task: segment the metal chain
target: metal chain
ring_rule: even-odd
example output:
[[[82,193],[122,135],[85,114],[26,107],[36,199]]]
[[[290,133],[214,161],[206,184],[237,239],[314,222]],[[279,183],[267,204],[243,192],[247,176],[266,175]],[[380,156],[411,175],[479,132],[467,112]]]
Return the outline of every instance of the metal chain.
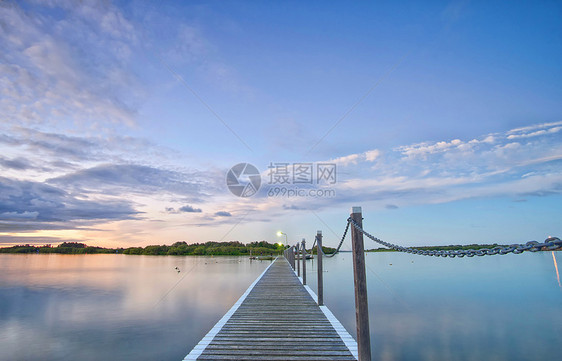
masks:
[[[306,247],[302,247],[302,249],[304,253],[305,257],[307,255],[311,255],[306,251]]]
[[[545,246],[547,250],[554,250],[562,247],[562,240],[556,237],[549,237],[542,243],[534,241],[527,242],[526,244],[515,244],[507,246],[500,246],[489,249],[489,248],[480,249],[476,250],[472,249],[464,250],[422,250],[395,245],[381,240],[373,236],[360,227],[353,219],[348,218],[348,226],[351,222],[355,228],[369,238],[378,243],[397,251],[420,255],[442,257],[451,257],[451,258],[468,256],[467,257],[491,255],[504,255],[509,253],[520,254],[526,251],[535,252],[542,250]]]
[[[346,227],[343,234],[339,244],[335,251],[333,253],[329,254],[325,254],[323,250],[322,248],[321,250],[322,254],[326,257],[332,257],[336,255],[339,251],[344,241],[349,228],[350,223],[350,219],[348,219],[347,222]],[[317,236],[316,238],[315,236],[315,242],[316,240]]]

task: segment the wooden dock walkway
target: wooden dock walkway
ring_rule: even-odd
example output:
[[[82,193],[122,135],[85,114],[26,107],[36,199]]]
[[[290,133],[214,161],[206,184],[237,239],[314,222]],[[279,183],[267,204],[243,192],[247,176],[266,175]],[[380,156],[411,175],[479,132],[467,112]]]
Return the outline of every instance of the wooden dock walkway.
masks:
[[[357,360],[357,345],[355,341],[326,307],[317,305],[315,294],[308,286],[304,286],[284,257],[279,257],[261,275],[231,309],[183,360],[290,360]]]

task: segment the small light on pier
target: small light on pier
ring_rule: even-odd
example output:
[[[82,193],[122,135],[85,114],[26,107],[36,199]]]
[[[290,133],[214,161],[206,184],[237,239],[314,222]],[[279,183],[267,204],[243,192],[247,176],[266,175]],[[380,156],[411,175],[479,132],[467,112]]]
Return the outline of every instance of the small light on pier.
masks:
[[[288,245],[287,234],[281,231],[278,231],[277,234],[278,237],[281,237],[283,234],[285,237],[285,245]]]

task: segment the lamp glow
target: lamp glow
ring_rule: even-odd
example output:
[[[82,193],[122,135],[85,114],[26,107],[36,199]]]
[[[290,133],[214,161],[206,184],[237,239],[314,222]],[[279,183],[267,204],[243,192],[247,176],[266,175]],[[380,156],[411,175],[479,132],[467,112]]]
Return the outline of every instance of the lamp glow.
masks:
[[[281,231],[278,231],[277,234],[278,237],[280,237],[284,235],[285,237],[285,245],[288,245],[288,239],[287,234]]]

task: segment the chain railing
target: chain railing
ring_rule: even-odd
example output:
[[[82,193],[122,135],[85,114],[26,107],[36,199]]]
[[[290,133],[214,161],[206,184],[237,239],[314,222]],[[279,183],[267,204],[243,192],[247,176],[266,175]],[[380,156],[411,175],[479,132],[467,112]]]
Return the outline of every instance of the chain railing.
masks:
[[[347,221],[345,229],[337,248],[333,253],[325,254],[322,248],[322,231],[318,231],[311,249],[312,254],[316,245],[318,260],[317,270],[318,274],[318,305],[323,305],[323,294],[322,257],[333,257],[339,252],[348,232],[351,233],[355,296],[356,316],[357,356],[359,361],[371,361],[369,323],[365,268],[365,261],[363,235],[377,243],[396,251],[427,256],[458,258],[491,255],[520,254],[526,252],[550,251],[562,248],[562,240],[556,237],[549,237],[542,243],[531,241],[524,244],[515,244],[490,248],[449,250],[445,249],[422,249],[397,245],[381,240],[363,229],[362,224],[363,219],[361,207],[353,207],[351,214]],[[306,261],[308,253],[305,246],[305,239],[285,251],[285,256],[294,270],[296,265],[297,276],[301,277],[301,262],[302,264],[302,281],[306,286]]]
[[[349,229],[350,222],[348,218],[344,232],[338,245],[336,249],[333,253],[328,254],[324,253],[323,249],[322,248],[320,249],[322,253],[325,257],[332,257],[336,255],[340,250],[340,249],[342,246],[346,236]],[[315,238],[314,244],[316,244],[317,240],[317,235]],[[314,246],[311,248],[314,249]]]
[[[554,250],[562,247],[562,240],[556,237],[549,237],[542,243],[535,241],[531,241],[524,244],[515,244],[507,246],[498,246],[493,248],[489,248],[461,250],[424,250],[396,245],[388,242],[383,241],[373,236],[362,228],[353,220],[349,217],[348,221],[360,232],[375,242],[397,251],[419,255],[456,258],[454,257],[467,257],[491,255],[503,255],[511,253],[520,254],[526,251],[535,252],[540,251],[544,249],[549,250]]]

